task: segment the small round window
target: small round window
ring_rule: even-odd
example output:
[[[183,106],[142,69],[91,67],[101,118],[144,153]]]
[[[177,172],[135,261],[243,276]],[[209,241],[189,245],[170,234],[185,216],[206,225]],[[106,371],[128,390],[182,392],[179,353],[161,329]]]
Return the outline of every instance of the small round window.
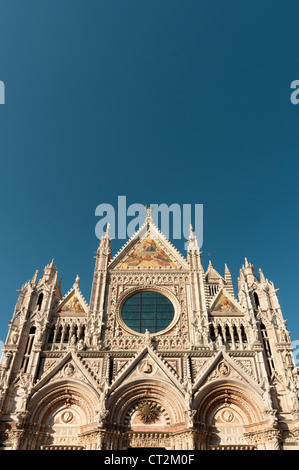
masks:
[[[174,316],[174,309],[173,305],[169,299],[160,293],[151,291],[144,291],[133,295],[126,300],[123,305],[121,314],[123,320],[128,327],[134,331],[144,334],[147,329],[151,334],[156,333],[165,329],[172,323]]]

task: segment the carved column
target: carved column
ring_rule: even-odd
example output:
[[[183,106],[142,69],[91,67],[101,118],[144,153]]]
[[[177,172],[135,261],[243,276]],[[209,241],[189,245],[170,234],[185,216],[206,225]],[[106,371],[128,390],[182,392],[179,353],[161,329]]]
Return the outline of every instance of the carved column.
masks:
[[[12,445],[12,450],[19,450],[21,447],[22,440],[24,435],[24,430],[14,430],[9,433],[9,439]]]
[[[280,441],[281,443],[281,431],[277,429],[272,429],[274,430],[269,431],[266,433],[267,437],[267,441],[266,448],[269,450],[281,450]]]

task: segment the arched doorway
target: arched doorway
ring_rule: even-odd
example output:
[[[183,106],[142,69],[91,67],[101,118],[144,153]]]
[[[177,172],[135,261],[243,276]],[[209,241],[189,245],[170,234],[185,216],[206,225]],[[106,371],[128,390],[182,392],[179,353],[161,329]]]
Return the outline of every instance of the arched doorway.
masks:
[[[121,435],[115,433],[114,441],[110,443],[106,449],[114,449],[123,450],[135,448],[136,449],[166,449],[170,450],[176,448],[175,435],[182,433],[186,430],[186,422],[184,410],[183,396],[178,390],[168,383],[161,381],[134,381],[119,388],[110,397],[108,401],[108,407],[110,411],[107,425],[111,427],[113,422],[114,427],[122,430]]]
[[[211,449],[223,448],[229,448],[227,449],[249,447],[250,445],[247,441],[244,435],[244,417],[241,409],[233,403],[224,403],[217,406],[213,411],[211,415],[211,425],[212,433],[209,444]]]
[[[252,450],[257,447],[248,436],[248,432],[253,430],[266,420],[263,411],[263,404],[258,396],[251,390],[247,387],[236,383],[217,380],[207,385],[196,395],[194,406],[197,410],[195,420],[204,427],[206,432],[205,449],[239,450]]]
[[[53,450],[66,449],[73,450],[86,448],[86,444],[81,437],[88,428],[96,423],[97,396],[93,390],[87,385],[73,381],[61,381],[46,386],[40,389],[32,398],[28,407],[29,414],[28,419],[28,425],[31,429],[31,434],[35,435],[34,439],[26,438],[22,445],[22,449],[35,450],[40,449]]]
[[[81,432],[82,424],[84,427],[85,421],[85,413],[81,406],[74,400],[71,404],[67,402],[61,404],[49,414],[46,420],[45,425],[47,428],[50,435],[49,444],[57,449],[59,447],[68,447],[75,448],[79,446],[81,448],[79,439],[78,439]]]

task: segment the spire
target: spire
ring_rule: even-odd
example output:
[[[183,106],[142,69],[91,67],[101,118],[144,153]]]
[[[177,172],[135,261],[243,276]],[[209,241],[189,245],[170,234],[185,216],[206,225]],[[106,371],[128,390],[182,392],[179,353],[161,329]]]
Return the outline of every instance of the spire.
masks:
[[[209,264],[205,275],[205,278],[207,282],[218,283],[220,279],[223,279],[221,275],[216,271],[211,261],[212,260],[209,260]]]
[[[109,239],[110,240],[109,234],[110,230],[110,225],[108,222],[106,229],[105,238]]]
[[[199,250],[199,248],[196,236],[194,234],[193,227],[191,223],[190,225],[190,229],[188,241],[188,251],[191,250]]]
[[[197,239],[193,231],[193,227],[191,223],[190,225],[190,229],[187,247],[187,257],[188,263],[189,263],[192,270],[200,270],[202,271],[201,257],[201,253],[198,244]]]
[[[254,268],[253,264],[249,263],[246,257],[245,258],[245,266],[243,265],[242,267],[243,273],[248,284],[251,285],[256,279],[256,277],[254,273]]]
[[[103,312],[104,297],[106,286],[107,272],[107,268],[108,264],[111,260],[111,241],[109,231],[110,233],[110,225],[108,222],[106,229],[106,233],[102,236],[95,258],[96,258],[93,281],[92,285],[90,303],[90,312],[92,313],[99,312],[102,316]],[[74,284],[78,286],[79,279],[78,275]]]
[[[259,268],[260,280],[260,282],[265,282],[265,280],[266,282],[265,277],[261,268]]]
[[[225,282],[225,286],[228,292],[234,297],[234,292],[232,278],[230,271],[226,263],[225,264],[225,272],[224,276]]]
[[[54,265],[54,259],[52,259],[51,263],[45,266],[44,271],[43,280],[47,282],[50,282],[57,281],[57,270],[55,266]]]
[[[244,287],[245,279],[242,269],[240,269],[239,274],[239,276],[237,280],[238,288],[238,295],[240,299],[240,291],[242,294],[242,291]]]
[[[36,284],[38,273],[40,271],[36,270],[31,282],[32,284]]]
[[[250,268],[251,268],[252,272],[254,269],[254,265],[252,263],[248,262],[248,260],[246,256],[245,259],[245,267],[243,264],[243,269]]]
[[[111,242],[110,235],[110,224],[108,223],[106,228],[106,232],[105,235],[103,235],[100,241],[97,253],[103,255],[109,255],[109,261],[110,259],[111,250],[110,243]]]

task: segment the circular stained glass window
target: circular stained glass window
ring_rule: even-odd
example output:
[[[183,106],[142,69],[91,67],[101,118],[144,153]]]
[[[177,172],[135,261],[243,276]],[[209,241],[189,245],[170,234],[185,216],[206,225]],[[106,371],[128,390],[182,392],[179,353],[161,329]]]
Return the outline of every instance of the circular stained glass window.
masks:
[[[171,301],[166,297],[158,292],[150,291],[144,291],[133,295],[124,302],[121,313],[123,321],[132,330],[143,334],[147,329],[151,334],[156,333],[165,329],[171,324],[174,318],[174,307]]]

